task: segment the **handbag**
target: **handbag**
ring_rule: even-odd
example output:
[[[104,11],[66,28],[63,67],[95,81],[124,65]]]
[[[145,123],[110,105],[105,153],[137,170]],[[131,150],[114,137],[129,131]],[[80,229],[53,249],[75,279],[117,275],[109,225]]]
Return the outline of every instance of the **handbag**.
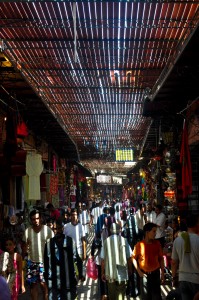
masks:
[[[94,280],[96,280],[98,277],[98,271],[97,264],[96,264],[94,259],[93,258],[89,258],[87,264],[86,269],[86,273],[88,277]]]

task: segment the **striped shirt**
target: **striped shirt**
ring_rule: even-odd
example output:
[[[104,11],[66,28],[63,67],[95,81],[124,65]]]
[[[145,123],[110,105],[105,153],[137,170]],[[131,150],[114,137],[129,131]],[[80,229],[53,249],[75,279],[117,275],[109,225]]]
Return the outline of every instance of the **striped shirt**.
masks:
[[[110,282],[116,281],[121,282],[127,280],[128,280],[128,266],[127,262],[128,258],[130,258],[132,254],[132,251],[127,241],[127,239],[121,236],[114,234],[111,235],[111,236],[106,239],[105,238],[104,244],[102,248],[101,254],[101,258],[104,260],[105,266],[105,273],[106,279]]]
[[[28,247],[28,257],[31,261],[38,262],[44,262],[44,249],[46,241],[51,238],[54,237],[54,233],[48,226],[44,225],[43,225],[41,229],[38,233],[33,230],[32,227],[27,228],[24,235],[24,239],[23,240],[27,243]]]

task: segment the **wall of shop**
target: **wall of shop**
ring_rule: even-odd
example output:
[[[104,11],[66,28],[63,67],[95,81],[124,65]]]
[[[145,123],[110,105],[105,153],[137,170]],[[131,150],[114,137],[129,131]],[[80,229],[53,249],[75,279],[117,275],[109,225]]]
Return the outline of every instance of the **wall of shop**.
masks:
[[[86,195],[86,182],[83,171],[81,171],[75,161],[70,161],[65,157],[60,157],[49,144],[37,136],[27,128],[28,135],[19,137],[16,133],[16,123],[14,119],[7,122],[7,113],[1,110],[0,113],[0,198],[0,231],[4,224],[4,221],[9,219],[25,209],[30,209],[35,206],[44,209],[47,203],[51,203],[57,208],[64,206],[75,205],[76,201],[80,201],[80,198]]]

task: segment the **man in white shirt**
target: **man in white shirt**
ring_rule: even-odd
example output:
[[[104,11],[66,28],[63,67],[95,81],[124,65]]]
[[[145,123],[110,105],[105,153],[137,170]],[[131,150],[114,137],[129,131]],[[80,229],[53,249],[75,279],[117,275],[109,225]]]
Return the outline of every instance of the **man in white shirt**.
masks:
[[[102,209],[103,203],[101,200],[97,205],[97,206],[92,209],[91,214],[91,222],[96,228],[98,218],[103,212],[103,207]]]
[[[143,239],[144,235],[143,228],[146,222],[146,205],[144,204],[140,204],[139,208],[135,215],[135,219],[138,230],[138,239],[141,240]]]
[[[149,201],[146,208],[146,221],[148,222],[155,223],[156,215],[155,211],[152,209],[152,205]]]
[[[45,282],[43,274],[44,270],[43,263],[44,265],[44,252],[45,244],[49,238],[55,237],[53,232],[47,225],[42,225],[42,221],[40,212],[34,209],[30,212],[29,216],[31,223],[31,227],[28,227],[25,231],[23,240],[26,242],[28,249],[28,257],[27,266],[26,279],[30,285],[31,289],[31,299],[34,300],[38,299],[38,292],[39,294],[38,284],[40,284],[42,288],[44,293],[44,298],[42,299],[48,300],[48,291],[47,286]]]
[[[117,222],[120,222],[121,221],[121,217],[122,205],[122,201],[121,203],[118,199],[115,205],[114,204],[115,214],[115,218]]]
[[[72,210],[71,208],[71,222],[64,225],[64,229],[63,232],[66,236],[70,236],[75,241],[78,253],[81,259],[84,260],[86,259],[86,243],[85,232],[83,227],[81,223],[79,222],[78,217],[77,209],[73,208]]]
[[[85,232],[86,238],[87,240],[89,233],[89,229],[90,217],[87,210],[86,205],[84,202],[80,208],[79,206],[79,220],[82,225]]]
[[[71,222],[64,225],[64,228],[63,233],[67,236],[71,237],[75,242],[76,243],[77,251],[79,258],[77,262],[78,266],[78,270],[82,270],[79,272],[81,273],[79,279],[81,279],[81,281],[84,281],[85,279],[85,275],[83,271],[83,261],[86,260],[86,238],[84,229],[81,223],[79,222],[78,217],[78,213],[76,208],[72,208],[71,211]]]
[[[187,232],[182,232],[180,236],[179,236],[174,240],[172,252],[172,275],[174,283],[178,273],[179,273],[179,283],[180,293],[183,300],[197,299],[199,291],[199,215],[197,214],[195,215],[191,215],[187,216],[186,220],[188,229]]]
[[[110,300],[116,299],[114,300],[124,299],[126,292],[126,286],[128,278],[128,274],[133,270],[131,270],[132,264],[131,259],[132,251],[128,243],[126,238],[120,236],[121,229],[119,224],[113,223],[110,228],[111,236],[108,237],[104,242],[101,253],[101,275],[103,281],[107,280],[108,290],[108,296]]]
[[[157,226],[157,229],[155,239],[160,241],[162,247],[164,247],[165,241],[165,235],[166,235],[165,231],[165,227],[166,217],[164,213],[162,211],[162,205],[158,204],[157,206],[156,204],[155,210],[156,214],[156,218],[155,218],[154,222]]]

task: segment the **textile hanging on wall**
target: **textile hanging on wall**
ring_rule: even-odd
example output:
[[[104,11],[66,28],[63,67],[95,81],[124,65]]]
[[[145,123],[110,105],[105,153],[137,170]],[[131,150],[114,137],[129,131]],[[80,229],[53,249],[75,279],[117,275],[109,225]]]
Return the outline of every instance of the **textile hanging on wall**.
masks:
[[[23,189],[24,197],[24,201],[27,201],[28,200],[28,196],[29,192],[28,193],[29,183],[29,176],[27,175],[22,177]]]
[[[53,172],[55,173],[57,170],[57,162],[56,157],[57,156],[53,155],[52,158]]]
[[[58,173],[58,181],[59,185],[63,185],[64,186],[66,182],[65,170],[64,172],[64,170],[60,170]]]
[[[53,195],[57,194],[58,192],[58,176],[56,175],[51,175],[50,178],[50,194]]]
[[[33,153],[29,153],[27,154],[26,163],[26,172],[29,177],[29,182],[28,199],[31,200],[39,200],[41,199],[40,186],[40,176],[43,170],[42,158],[40,154]]]
[[[57,194],[53,195],[52,196],[52,203],[55,208],[58,208],[59,206],[59,195]]]
[[[65,198],[64,191],[64,187],[62,186],[60,187],[59,188],[59,198],[63,203]]]

